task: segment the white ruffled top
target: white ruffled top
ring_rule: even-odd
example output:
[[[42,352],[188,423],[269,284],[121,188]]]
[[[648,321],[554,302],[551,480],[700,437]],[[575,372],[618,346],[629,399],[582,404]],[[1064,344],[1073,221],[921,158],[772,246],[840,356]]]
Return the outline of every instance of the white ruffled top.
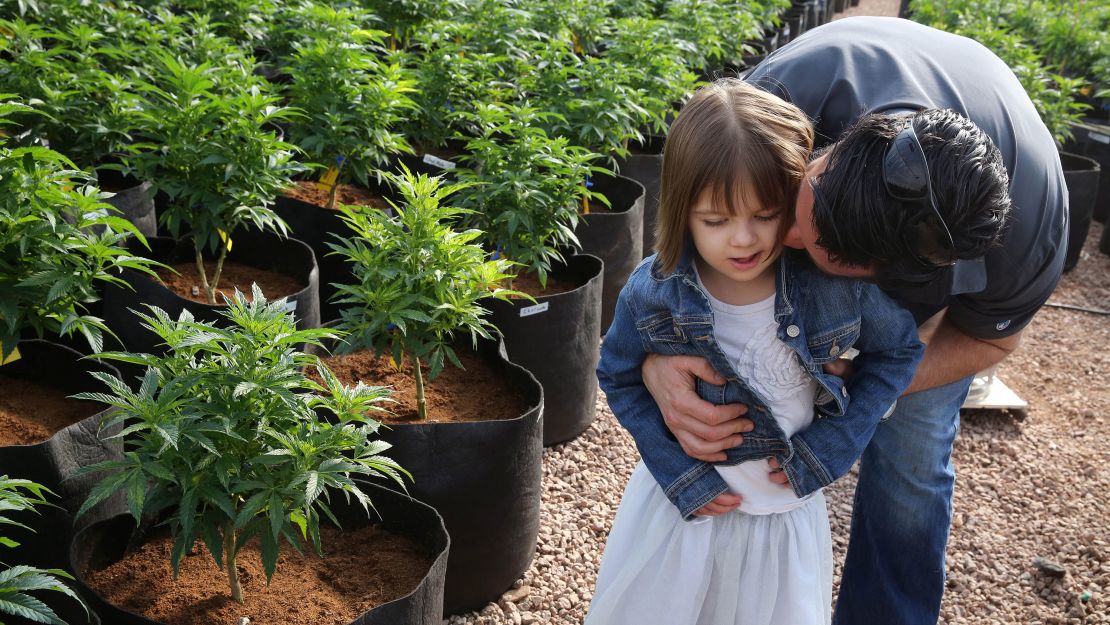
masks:
[[[789,436],[807,427],[813,419],[818,382],[805,371],[794,351],[777,337],[777,325],[774,318],[775,295],[750,305],[731,305],[716,299],[706,288],[698,276],[699,285],[708,297],[713,313],[714,338],[740,378],[764,401],[781,428]],[[752,514],[767,514],[786,511],[797,507],[810,497],[798,498],[789,487],[771,483],[768,478],[770,470],[766,458],[729,466],[715,466],[718,472],[729,486],[730,491],[743,497],[740,511]]]

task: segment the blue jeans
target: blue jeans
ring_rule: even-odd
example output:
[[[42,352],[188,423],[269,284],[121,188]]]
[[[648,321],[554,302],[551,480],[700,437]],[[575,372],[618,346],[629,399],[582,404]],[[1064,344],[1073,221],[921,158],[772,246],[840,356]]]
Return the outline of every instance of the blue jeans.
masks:
[[[945,584],[945,552],[951,520],[955,472],[950,458],[959,423],[959,409],[966,396],[973,376],[956,382],[903,397],[888,420],[881,423],[863,455],[855,496],[850,539],[833,621],[834,625],[936,625]]]

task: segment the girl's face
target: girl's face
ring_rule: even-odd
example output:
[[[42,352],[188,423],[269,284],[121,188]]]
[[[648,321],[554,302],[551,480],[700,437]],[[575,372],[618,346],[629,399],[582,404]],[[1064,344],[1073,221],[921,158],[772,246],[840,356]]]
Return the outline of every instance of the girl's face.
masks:
[[[714,188],[706,187],[690,209],[689,229],[694,244],[702,262],[698,266],[702,281],[714,296],[730,303],[747,303],[735,301],[740,294],[751,291],[754,286],[762,297],[774,290],[774,272],[770,270],[781,251],[779,236],[779,223],[782,217],[780,208],[763,208],[758,202],[742,200],[737,202],[737,213],[730,216],[727,205],[716,203]]]

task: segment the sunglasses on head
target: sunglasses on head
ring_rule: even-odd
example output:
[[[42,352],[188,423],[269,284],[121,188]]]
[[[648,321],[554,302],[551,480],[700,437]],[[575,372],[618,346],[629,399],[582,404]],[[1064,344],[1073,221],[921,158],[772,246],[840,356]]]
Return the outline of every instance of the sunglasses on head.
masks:
[[[937,207],[931,184],[928,165],[921,146],[911,123],[898,133],[888,148],[883,161],[883,180],[887,194],[903,203],[908,215],[904,223],[902,236],[918,262],[933,268],[955,265],[956,253],[953,238]]]

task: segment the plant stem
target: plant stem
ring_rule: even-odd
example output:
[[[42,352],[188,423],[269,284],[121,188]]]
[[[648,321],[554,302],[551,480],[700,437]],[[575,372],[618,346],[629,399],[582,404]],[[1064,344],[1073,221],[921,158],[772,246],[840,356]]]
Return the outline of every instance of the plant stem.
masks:
[[[217,261],[217,265],[211,286],[211,290],[208,294],[209,304],[217,304],[215,295],[222,271],[223,266],[228,252],[227,247],[222,246]]]
[[[415,365],[416,392],[418,416],[420,420],[426,420],[426,401],[423,375],[421,367],[421,361],[417,358],[413,358]]]
[[[243,604],[243,598],[242,591],[240,586],[236,564],[236,555],[234,550],[236,539],[233,525],[229,523],[224,528],[224,544],[225,562],[232,598],[238,602]]]
[[[338,162],[336,169],[336,177],[335,181],[332,185],[330,190],[328,202],[326,208],[330,210],[334,210],[340,177],[339,179],[339,175],[342,169],[346,159]]]
[[[194,241],[195,253],[195,260],[201,284],[204,290],[209,304],[215,304],[213,289],[210,289],[205,270],[204,262],[200,244]]]

